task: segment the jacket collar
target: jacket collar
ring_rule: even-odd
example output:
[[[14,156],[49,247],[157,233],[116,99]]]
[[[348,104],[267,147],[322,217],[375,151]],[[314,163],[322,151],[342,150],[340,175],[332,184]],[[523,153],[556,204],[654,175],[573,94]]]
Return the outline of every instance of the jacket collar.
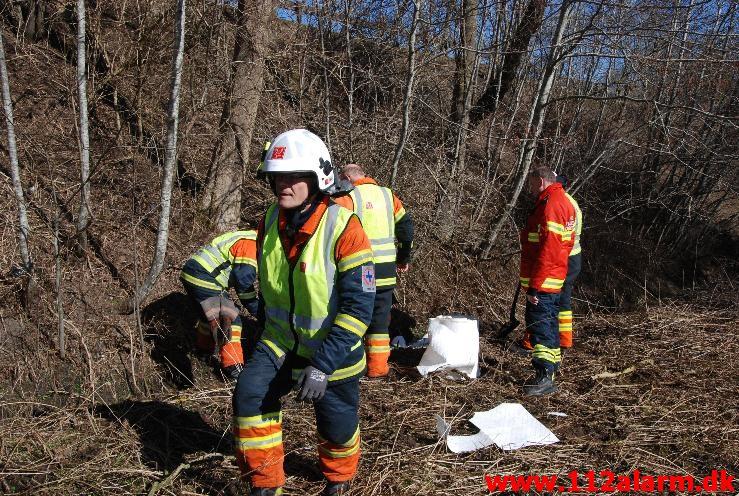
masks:
[[[318,204],[311,216],[307,219],[299,229],[298,232],[310,235],[314,233],[330,202],[330,197],[319,193],[323,197],[318,200]],[[281,208],[279,211],[279,222],[278,226],[280,232],[284,232],[287,225],[287,212]]]
[[[357,186],[365,184],[370,184],[377,185],[377,182],[372,178],[368,176],[363,177],[365,178],[361,178],[353,182],[354,185]]]
[[[543,190],[539,195],[537,199],[537,203],[539,203],[547,200],[550,195],[557,190],[563,190],[561,183],[555,182]]]

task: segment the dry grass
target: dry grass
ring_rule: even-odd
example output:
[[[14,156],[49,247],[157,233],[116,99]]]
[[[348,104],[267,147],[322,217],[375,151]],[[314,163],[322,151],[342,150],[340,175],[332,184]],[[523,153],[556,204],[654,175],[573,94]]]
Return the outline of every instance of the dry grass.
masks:
[[[571,470],[610,469],[620,473],[683,474],[702,476],[716,468],[739,472],[739,386],[734,365],[739,350],[736,301],[717,302],[705,293],[697,303],[669,302],[642,311],[619,315],[590,314],[579,322],[576,348],[566,354],[560,382],[561,392],[545,399],[524,399],[517,386],[529,373],[527,359],[505,351],[500,343],[483,343],[481,379],[459,383],[438,377],[420,378],[411,368],[396,364],[388,381],[362,381],[362,461],[352,494],[485,494],[484,474],[531,473],[565,473]],[[193,361],[194,387],[177,392],[165,387],[145,398],[132,397],[115,403],[106,402],[101,394],[48,393],[46,398],[1,400],[0,447],[0,490],[12,494],[237,494],[237,472],[231,452],[229,432],[230,387],[214,379],[209,368]],[[454,433],[467,431],[465,420],[474,412],[512,401],[521,402],[562,440],[557,445],[506,452],[491,448],[465,455],[450,454],[435,433],[433,414],[452,420]],[[314,426],[312,407],[285,400],[285,432],[289,494],[320,494],[322,485],[315,454]],[[602,371],[620,372],[632,366],[635,371],[606,379],[592,379]],[[566,412],[568,417],[547,416],[548,411]],[[404,356],[398,363],[412,363],[414,356]]]

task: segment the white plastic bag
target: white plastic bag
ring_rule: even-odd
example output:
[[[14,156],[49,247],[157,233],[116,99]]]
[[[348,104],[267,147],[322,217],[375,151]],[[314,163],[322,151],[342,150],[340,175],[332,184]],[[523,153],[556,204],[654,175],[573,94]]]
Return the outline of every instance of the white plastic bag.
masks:
[[[472,378],[477,378],[478,374],[479,335],[477,320],[462,317],[438,316],[429,321],[428,334],[430,342],[417,368],[423,377],[433,371],[443,369],[454,369]]]

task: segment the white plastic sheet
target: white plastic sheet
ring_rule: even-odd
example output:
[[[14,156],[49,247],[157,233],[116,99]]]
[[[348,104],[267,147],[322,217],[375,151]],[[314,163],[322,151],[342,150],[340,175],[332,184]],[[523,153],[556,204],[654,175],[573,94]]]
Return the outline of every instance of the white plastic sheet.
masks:
[[[478,372],[479,337],[478,324],[476,320],[461,317],[439,316],[429,321],[428,334],[430,342],[417,367],[420,373],[424,376],[433,371],[445,369],[454,369],[472,378],[477,378]]]
[[[451,426],[444,421],[440,416],[436,416],[437,431],[442,438],[446,438],[447,445],[450,451],[457,453],[469,452],[495,444],[503,450],[513,450],[534,445],[546,445],[555,443],[559,441],[557,437],[526,410],[521,404],[513,403],[504,403],[486,412],[476,412],[470,420],[471,423],[480,429],[479,433],[467,436],[452,436],[448,435]]]

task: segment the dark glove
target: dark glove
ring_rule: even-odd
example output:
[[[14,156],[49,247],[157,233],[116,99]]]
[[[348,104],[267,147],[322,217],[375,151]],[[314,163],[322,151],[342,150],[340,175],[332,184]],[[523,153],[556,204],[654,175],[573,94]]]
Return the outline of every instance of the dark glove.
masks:
[[[235,364],[228,367],[223,368],[223,372],[225,376],[233,380],[237,380],[244,367],[240,364]]]
[[[316,401],[322,399],[325,394],[329,376],[320,370],[312,366],[307,366],[301,373],[297,380],[295,388],[300,390],[297,397],[301,401]]]

